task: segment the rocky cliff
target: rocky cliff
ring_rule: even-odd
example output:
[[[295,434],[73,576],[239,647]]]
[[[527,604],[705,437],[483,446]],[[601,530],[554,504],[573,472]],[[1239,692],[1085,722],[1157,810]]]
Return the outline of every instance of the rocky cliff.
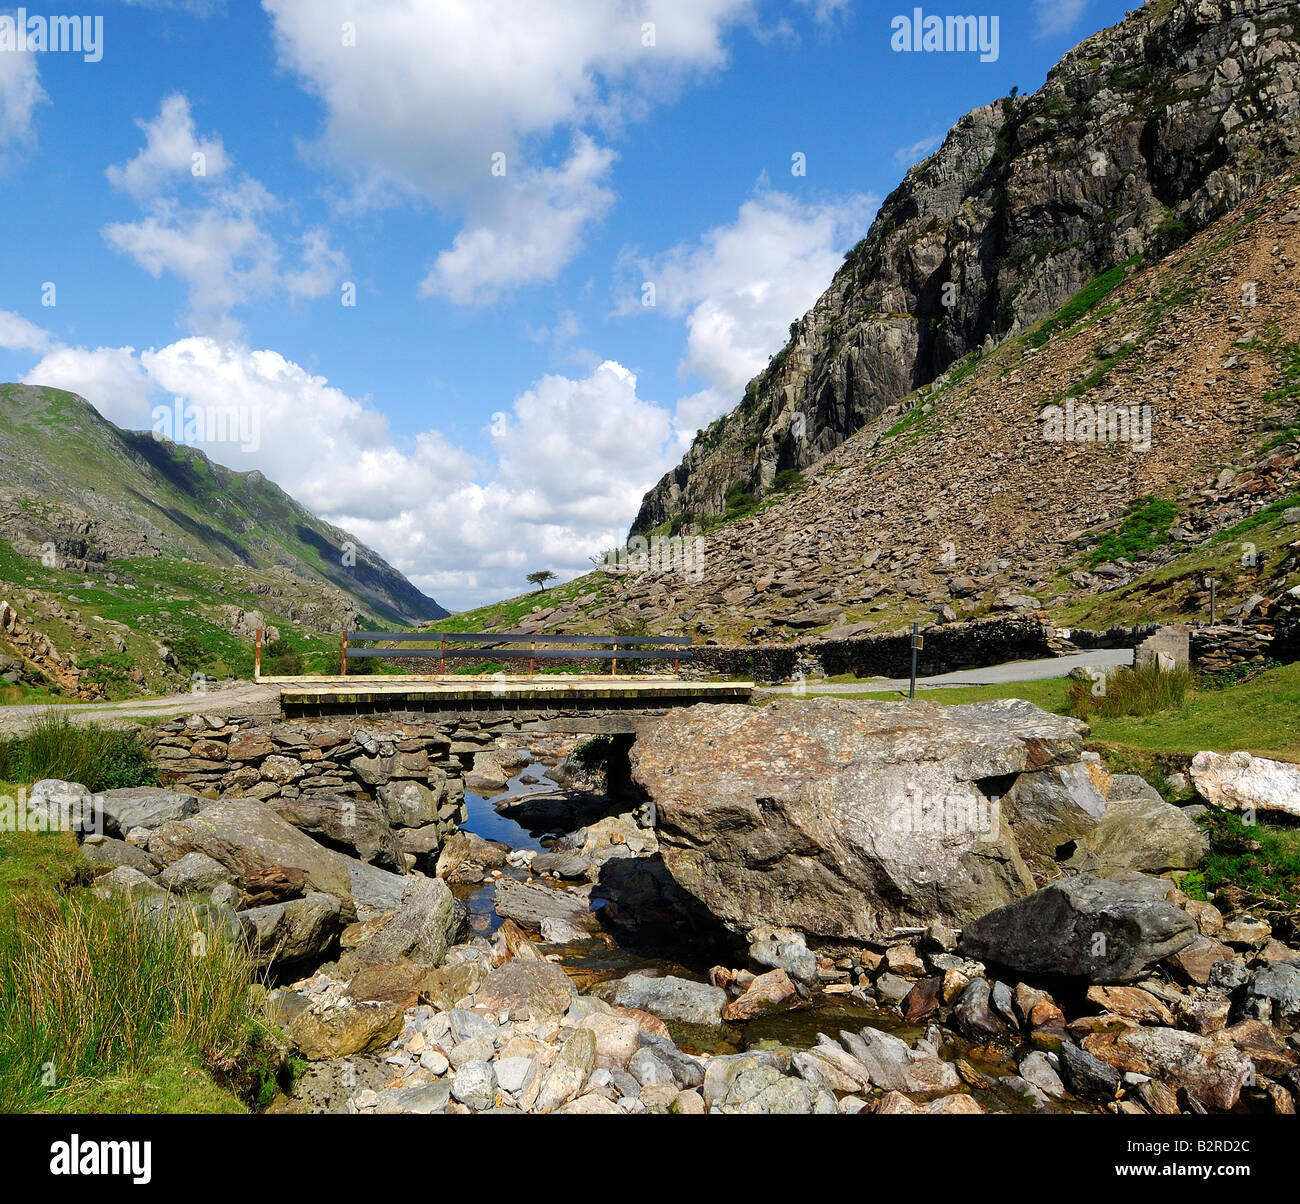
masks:
[[[936,153],[908,173],[812,310],[791,326],[791,340],[750,384],[740,405],[699,434],[686,457],[646,495],[631,533],[685,529],[771,492],[781,471],[809,467],[902,398],[1055,311],[1094,278],[1139,256],[1151,264],[1253,195],[1300,153],[1300,9],[1284,0],[1153,0],[1120,24],[1089,38],[1064,57],[1033,96],[1004,98],[962,117]]]

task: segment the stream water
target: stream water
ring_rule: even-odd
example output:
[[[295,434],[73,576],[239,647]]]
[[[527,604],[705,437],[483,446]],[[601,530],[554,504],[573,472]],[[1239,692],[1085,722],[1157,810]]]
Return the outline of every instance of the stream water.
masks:
[[[772,1046],[808,1048],[816,1044],[819,1032],[834,1036],[842,1030],[881,1029],[912,1043],[924,1029],[904,1021],[895,1013],[832,997],[815,1007],[771,1015],[740,1024],[726,1024],[719,1030],[705,1030],[669,1023],[671,1034],[681,1048],[698,1053],[722,1054]],[[708,966],[688,947],[647,951],[632,947],[613,930],[602,930],[598,939],[570,945],[548,946],[581,991],[641,969],[707,982]],[[497,808],[529,794],[562,792],[541,762],[522,750],[530,759],[508,782],[506,789],[490,798],[467,792],[465,798],[468,815],[462,829],[517,849],[547,851],[564,832],[558,828],[529,829]],[[495,878],[489,878],[481,885],[457,886],[453,890],[469,907],[471,931],[487,936],[504,922],[494,909]],[[1015,1072],[1014,1062],[1008,1062],[1008,1050],[957,1039],[944,1056],[961,1058],[990,1079]],[[987,1108],[997,1111],[1028,1111],[1028,1107],[1005,1088],[968,1087],[969,1092]],[[501,872],[525,879],[527,871],[507,867]],[[604,902],[596,898],[591,907],[598,911]]]

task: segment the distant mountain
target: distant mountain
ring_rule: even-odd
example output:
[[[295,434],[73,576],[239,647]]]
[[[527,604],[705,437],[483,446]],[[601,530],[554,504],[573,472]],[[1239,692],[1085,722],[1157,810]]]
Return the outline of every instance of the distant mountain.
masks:
[[[937,152],[909,171],[810,312],[791,325],[791,340],[750,384],[738,406],[698,434],[684,460],[646,494],[631,533],[691,531],[779,492],[791,473],[808,468],[912,394],[1055,312],[1092,280],[1141,256],[1149,266],[1272,183],[1300,153],[1300,7],[1292,0],[1150,0],[1119,24],[1090,37],[1063,57],[1037,93],[998,100],[961,117]]]
[[[48,387],[0,384],[0,535],[21,556],[39,558],[51,544],[59,566],[92,573],[120,560],[186,559],[221,568],[278,571],[296,587],[321,582],[342,592],[337,604],[325,605],[334,590],[326,591],[312,611],[317,629],[332,630],[350,611],[406,626],[449,614],[361,541],[315,516],[259,471],[236,472],[215,463],[199,450],[156,439],[151,433],[127,432],[102,417],[89,402],[74,394]],[[261,583],[258,593],[283,594],[284,588]],[[353,545],[355,564],[344,564],[346,544]]]
[[[1217,616],[1227,621],[1270,612],[1270,601],[1300,586],[1300,169],[1298,164],[1162,259],[1114,267],[1090,282],[1049,317],[912,393],[852,433],[840,446],[760,499],[750,498],[700,536],[665,540],[620,563],[625,572],[601,569],[551,590],[455,617],[461,629],[687,634],[699,641],[775,643],[812,636],[896,632],[918,620],[927,625],[993,615],[1045,615],[1063,628],[1104,629],[1116,624],[1204,620],[1210,612],[1209,577],[1217,584]]]

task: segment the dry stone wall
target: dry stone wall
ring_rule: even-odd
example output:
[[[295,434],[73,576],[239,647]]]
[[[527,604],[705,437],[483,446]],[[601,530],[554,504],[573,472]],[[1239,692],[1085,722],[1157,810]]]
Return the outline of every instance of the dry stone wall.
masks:
[[[813,639],[782,645],[696,646],[690,668],[692,675],[718,674],[752,676],[755,681],[773,682],[790,680],[797,672],[809,676],[852,674],[860,676],[906,677],[911,669],[911,632],[907,631],[884,635],[829,639]],[[971,668],[980,668],[1012,660],[1053,656],[1073,649],[1059,638],[1054,628],[1038,619],[1016,616],[924,628],[924,646],[918,657],[918,674],[925,676]]]

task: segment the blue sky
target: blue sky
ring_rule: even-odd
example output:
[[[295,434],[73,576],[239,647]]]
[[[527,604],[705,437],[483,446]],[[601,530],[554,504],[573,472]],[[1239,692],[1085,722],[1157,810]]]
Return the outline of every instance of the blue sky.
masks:
[[[244,437],[200,440],[208,454],[238,470],[260,468],[315,511],[360,535],[445,605],[458,608],[521,592],[526,571],[548,567],[567,578],[622,538],[645,489],[680,458],[696,429],[733,405],[868,226],[880,201],[963,113],[1018,88],[1032,92],[1067,48],[1125,15],[1114,0],[1040,0],[923,6],[923,14],[998,16],[998,55],[894,52],[890,21],[915,7],[867,0],[253,0],[137,0],[102,4],[102,55],[5,50],[0,8],[0,210],[5,238],[0,290],[0,377],[75,389],[119,425],[147,430],[178,397],[198,416],[234,406],[245,422]],[[73,5],[35,3],[28,17],[84,12]]]

